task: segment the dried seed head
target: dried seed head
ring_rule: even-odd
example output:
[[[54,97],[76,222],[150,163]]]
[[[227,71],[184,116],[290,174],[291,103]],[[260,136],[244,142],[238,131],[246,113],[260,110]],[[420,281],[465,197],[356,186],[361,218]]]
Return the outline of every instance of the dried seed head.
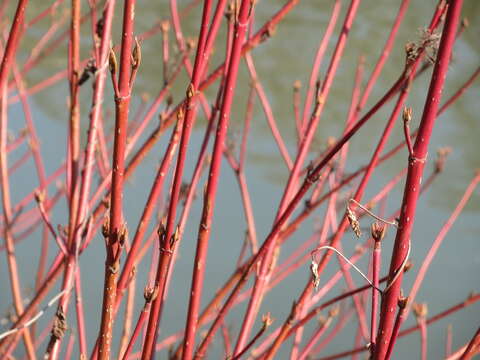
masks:
[[[64,334],[68,327],[67,325],[65,313],[60,305],[55,315],[54,321],[51,333],[53,337],[57,339],[61,339],[64,335]]]
[[[410,64],[415,61],[419,54],[419,50],[414,42],[410,42],[405,45],[406,60],[407,64]]]
[[[424,49],[426,52],[427,59],[432,63],[434,63],[436,59],[437,54],[441,36],[439,32],[431,32],[428,28],[424,28],[420,30],[420,39],[417,46]]]
[[[346,213],[347,218],[353,231],[358,238],[360,238],[362,234],[361,231],[359,222],[354,212],[347,206]]]
[[[320,278],[318,272],[318,264],[316,261],[312,260],[310,267],[313,279],[312,280],[315,290],[317,290],[320,282]]]
[[[384,238],[386,231],[386,225],[382,223],[378,222],[374,222],[371,226],[371,234],[375,242],[379,242]]]

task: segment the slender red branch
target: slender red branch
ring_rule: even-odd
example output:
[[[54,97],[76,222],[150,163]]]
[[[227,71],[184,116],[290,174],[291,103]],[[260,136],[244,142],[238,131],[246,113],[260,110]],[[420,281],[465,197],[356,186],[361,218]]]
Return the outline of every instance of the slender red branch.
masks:
[[[423,170],[427,155],[429,142],[435,121],[452,51],[462,6],[462,0],[451,1],[447,12],[446,21],[441,39],[436,63],[433,73],[418,134],[413,149],[413,155],[409,159],[409,169],[406,182],[401,214],[390,266],[390,279],[392,279],[404,260],[409,246],[419,192]],[[374,359],[384,359],[393,328],[394,316],[391,311],[399,295],[402,282],[401,273],[382,299],[382,309]]]
[[[242,0],[238,16],[238,18],[235,23],[235,29],[234,40],[232,45],[231,56],[225,82],[222,105],[220,110],[219,119],[208,179],[207,188],[205,193],[202,214],[198,234],[197,246],[193,271],[189,305],[185,330],[185,339],[182,357],[183,360],[187,360],[192,359],[195,335],[199,316],[201,295],[203,286],[208,245],[220,173],[220,168],[229,121],[231,109],[234,97],[241,54],[242,45],[245,38],[249,21],[249,15],[252,4],[249,0]],[[194,358],[203,357],[203,353],[197,353]]]

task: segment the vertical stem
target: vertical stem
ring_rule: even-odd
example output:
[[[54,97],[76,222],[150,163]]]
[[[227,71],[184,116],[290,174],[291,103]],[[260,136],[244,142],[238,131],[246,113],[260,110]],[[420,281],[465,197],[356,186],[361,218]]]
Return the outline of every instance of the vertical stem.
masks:
[[[7,250],[7,260],[14,304],[17,316],[21,315],[23,311],[23,302],[21,294],[15,253],[14,242],[10,229],[11,213],[11,208],[9,188],[8,170],[6,144],[7,140],[7,85],[9,72],[12,67],[20,38],[22,34],[25,18],[25,11],[29,0],[19,0],[15,13],[0,67],[0,159],[3,214],[4,216],[4,237]],[[22,333],[29,359],[36,359],[33,341],[28,329]]]
[[[80,357],[84,356],[85,358],[87,355],[87,345],[85,327],[85,322],[84,313],[82,292],[81,283],[81,274],[79,270],[75,273],[75,285],[77,316],[77,328],[79,343]]]
[[[15,251],[14,239],[11,229],[12,225],[12,212],[10,194],[9,175],[8,170],[6,144],[7,144],[7,129],[8,125],[7,110],[7,87],[5,81],[0,88],[1,95],[0,96],[0,183],[2,195],[3,219],[3,237],[5,242],[7,262],[14,307],[17,316],[20,316],[24,310],[20,281],[18,273],[18,266]],[[36,359],[34,345],[28,328],[23,334],[25,345],[29,359]]]
[[[411,302],[413,302],[420,287],[423,281],[427,271],[443,240],[451,228],[469,200],[473,193],[473,192],[480,181],[480,172],[479,170],[467,187],[462,197],[453,212],[444,225],[435,239],[422,264],[418,271],[417,276],[411,289],[409,295]],[[406,312],[408,317],[410,306],[407,306]]]
[[[135,0],[126,0],[124,4],[122,40],[118,86],[118,91],[115,95],[116,111],[114,144],[112,168],[112,180],[110,202],[110,211],[108,236],[106,240],[107,252],[105,267],[105,276],[102,311],[102,317],[100,329],[99,360],[106,360],[110,358],[111,343],[117,280],[119,268],[119,260],[122,248],[122,236],[126,236],[123,221],[122,207],[123,197],[123,187],[125,167],[125,154],[128,124],[129,107],[133,85],[131,81],[132,66],[139,66],[139,59],[134,59],[138,64],[132,65],[132,49],[134,26]]]
[[[166,286],[174,242],[171,241],[174,231],[174,225],[176,218],[176,212],[179,198],[186,155],[190,136],[195,119],[197,102],[200,95],[199,90],[201,80],[203,75],[211,48],[206,47],[208,28],[208,22],[210,15],[212,4],[212,0],[205,0],[203,10],[196,56],[191,82],[187,91],[187,98],[185,102],[185,116],[177,161],[170,198],[166,229],[163,240],[160,245],[161,251],[157,269],[155,284],[158,288],[158,295],[153,302],[149,317],[145,341],[142,352],[142,360],[150,360],[155,352],[155,343],[158,331]],[[209,35],[214,36],[216,32],[213,32]]]
[[[399,297],[397,304],[399,309],[398,310],[392,332],[392,335],[388,342],[388,346],[384,360],[390,359],[396,340],[399,334],[400,327],[405,319],[405,309],[408,303],[409,299],[404,297]]]
[[[76,220],[78,205],[78,188],[80,152],[80,114],[79,93],[80,59],[80,25],[81,5],[80,0],[72,0],[71,21],[70,27],[69,52],[69,68],[70,72],[69,76],[70,88],[70,104],[69,125],[68,148],[67,152],[69,161],[67,165],[68,169],[67,179],[70,216],[69,225],[69,231],[73,233]]]
[[[373,223],[371,227],[371,233],[374,240],[374,246],[372,256],[372,281],[374,286],[378,288],[379,284],[379,280],[381,257],[381,241],[384,235],[386,230],[385,225],[377,223]],[[371,321],[370,338],[371,350],[372,354],[375,346],[375,338],[377,322],[378,308],[378,293],[375,288],[372,288],[372,298]]]
[[[76,256],[82,232],[86,223],[87,204],[90,188],[92,181],[94,157],[95,148],[97,133],[97,124],[100,118],[100,113],[105,83],[105,74],[109,50],[111,29],[115,1],[111,0],[106,5],[103,15],[103,20],[104,24],[100,49],[100,56],[97,60],[98,73],[96,74],[88,134],[83,165],[76,221],[75,231],[69,234],[69,255],[65,260],[65,267],[62,288],[66,292],[59,301],[58,310],[62,310],[66,316],[70,297],[70,289],[73,281],[76,264]],[[46,351],[46,356],[53,360],[59,356],[59,351],[61,339],[52,334],[49,344]]]
[[[276,215],[275,222],[277,224],[287,211],[298,184],[299,176],[319,122],[321,114],[328,96],[345,47],[349,32],[351,28],[360,4],[360,0],[352,0],[343,24],[342,29],[337,41],[335,50],[332,56],[327,72],[326,77],[319,94],[315,108],[307,124],[304,124],[305,132],[299,146],[297,156],[292,169],[286,186]],[[259,272],[255,282],[253,293],[250,299],[239,336],[235,349],[235,354],[244,347],[257,314],[266,284],[270,278],[269,274],[272,260],[277,241],[276,236],[269,243],[266,249],[266,254],[261,263]]]
[[[209,238],[213,215],[220,172],[220,168],[228,126],[236,85],[239,65],[241,57],[241,50],[246,33],[249,20],[249,14],[252,4],[250,0],[242,0],[241,6],[235,26],[235,32],[230,61],[226,77],[223,97],[217,131],[209,173],[208,181],[199,228],[196,253],[192,278],[191,293],[185,331],[186,332],[182,360],[188,360],[192,358],[199,315],[201,295],[202,292]]]
[[[433,128],[446,76],[461,12],[462,0],[454,0],[449,3],[446,17],[446,21],[443,31],[436,63],[433,73],[418,134],[413,148],[414,154],[409,160],[409,166],[402,205],[399,224],[390,266],[390,278],[392,280],[407,255],[419,192],[424,165],[427,154],[429,141]],[[382,308],[376,348],[374,356],[376,360],[384,359],[388,347],[388,343],[392,333],[394,320],[393,309],[399,295],[402,281],[402,273],[392,285],[382,299]]]
[[[452,324],[448,324],[447,327],[445,343],[445,358],[447,358],[451,355],[452,351]]]

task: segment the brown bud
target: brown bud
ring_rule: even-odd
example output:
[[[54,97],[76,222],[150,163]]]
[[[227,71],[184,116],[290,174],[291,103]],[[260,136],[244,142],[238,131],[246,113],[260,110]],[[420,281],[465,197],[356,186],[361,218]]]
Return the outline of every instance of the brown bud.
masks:
[[[300,80],[296,80],[293,85],[293,88],[295,92],[298,92],[300,89],[302,85],[301,81]]]
[[[181,108],[180,108],[177,113],[177,121],[183,121],[184,117],[184,110]]]
[[[109,54],[109,67],[110,71],[112,74],[116,74],[118,70],[118,65],[114,50],[111,47]]]
[[[273,322],[275,320],[271,318],[271,316],[270,312],[268,312],[262,316],[262,322],[264,327],[266,328],[270,326]]]
[[[404,273],[409,271],[413,266],[413,262],[409,260],[408,260],[405,265],[403,270],[404,272]]]
[[[340,311],[340,307],[338,305],[333,307],[332,306],[332,310],[331,308],[328,314],[329,316],[330,317],[334,317],[338,316],[338,315]]]
[[[140,65],[142,57],[141,48],[140,44],[137,37],[135,37],[135,44],[134,48],[132,52],[132,69],[137,69]]]
[[[156,286],[152,287],[146,286],[144,290],[144,298],[147,304],[153,301],[157,297],[158,293],[158,287]]]
[[[446,160],[449,154],[451,153],[452,149],[451,147],[442,147],[437,150],[437,158],[435,162],[435,172],[439,173],[443,171],[444,169]]]
[[[34,194],[35,200],[39,203],[43,203],[45,199],[45,191],[43,190],[35,190]]]
[[[179,234],[180,230],[178,224],[173,234],[170,239],[170,247],[173,248],[176,243],[179,239]]]
[[[409,297],[405,297],[401,295],[400,295],[398,299],[398,300],[397,304],[400,309],[405,309],[408,303],[409,299]]]
[[[412,305],[412,309],[414,313],[417,318],[425,318],[427,315],[428,311],[428,307],[426,303],[415,303]]]
[[[170,107],[173,103],[174,99],[173,101],[173,97],[171,94],[167,97],[166,102],[167,107]]]
[[[120,246],[123,246],[125,242],[128,237],[128,229],[126,225],[126,223],[124,223],[121,228],[120,231],[119,236],[119,240]]]
[[[404,107],[402,117],[404,122],[408,124],[411,121],[412,117],[412,108],[410,107]]]
[[[195,94],[195,88],[193,84],[194,83],[190,83],[187,89],[186,94],[188,99],[191,99]]]
[[[102,234],[105,239],[109,237],[109,230],[110,226],[109,222],[110,222],[109,216],[105,216],[104,222],[102,226]]]
[[[161,30],[163,33],[168,32],[168,31],[170,27],[169,21],[163,21],[161,24]]]
[[[157,232],[157,234],[161,243],[163,243],[164,240],[166,236],[166,225],[165,227],[166,220],[167,219],[163,218],[159,225]]]

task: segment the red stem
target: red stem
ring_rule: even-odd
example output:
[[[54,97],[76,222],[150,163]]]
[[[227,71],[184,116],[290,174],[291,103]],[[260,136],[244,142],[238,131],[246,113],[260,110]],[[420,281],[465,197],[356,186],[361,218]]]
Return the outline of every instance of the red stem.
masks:
[[[146,301],[144,306],[141,311],[133,332],[127,347],[123,356],[123,360],[128,360],[129,358],[129,354],[130,354],[144,324],[148,317],[149,311],[150,311],[151,301]]]
[[[284,160],[287,166],[288,170],[291,170],[293,166],[292,161],[289,154],[279,130],[267,97],[256,72],[255,66],[251,54],[247,53],[245,56],[245,58],[250,74],[253,84],[259,98],[272,134],[279,149],[280,153]]]
[[[390,266],[390,279],[392,279],[404,260],[408,250],[418,197],[424,164],[427,154],[429,141],[435,121],[444,83],[446,76],[461,12],[462,0],[455,0],[450,3],[443,32],[436,64],[434,70],[418,134],[413,149],[414,153],[409,162],[409,169],[405,186],[404,198],[401,206],[402,210]],[[382,299],[382,309],[374,359],[384,359],[388,346],[388,341],[392,334],[394,319],[394,315],[392,311],[399,295],[402,279],[401,274]]]
[[[302,118],[300,124],[300,141],[304,135],[305,128],[307,124],[309,115],[311,110],[314,93],[317,87],[318,75],[322,61],[337,21],[341,8],[341,2],[337,0],[333,7],[327,27],[320,43],[314,60],[309,81],[309,86],[306,94]]]
[[[155,285],[158,288],[159,294],[153,302],[149,318],[146,338],[143,347],[142,360],[150,360],[155,352],[155,344],[158,331],[166,286],[167,275],[171,260],[172,251],[175,244],[171,241],[174,230],[174,224],[182,180],[184,166],[189,140],[196,114],[196,108],[198,97],[198,88],[203,75],[204,66],[210,54],[211,48],[206,47],[207,38],[208,22],[212,5],[212,0],[205,0],[204,5],[200,29],[192,81],[187,91],[187,100],[185,104],[185,116],[177,161],[171,194],[167,220],[166,230],[163,241],[160,245],[162,249],[158,264]],[[214,35],[216,30],[212,29]]]
[[[302,350],[298,357],[298,360],[304,360],[308,356],[315,345],[320,339],[328,328],[329,327],[332,320],[332,316],[328,315],[330,316],[326,319],[323,319],[323,320],[315,331],[314,333],[305,346]]]
[[[77,328],[79,343],[80,357],[84,356],[85,358],[87,355],[87,344],[85,326],[85,321],[83,304],[83,300],[81,284],[81,273],[78,269],[75,275],[75,286],[76,300],[75,302],[77,318]]]
[[[399,309],[396,316],[391,338],[390,338],[387,351],[385,358],[385,360],[386,360],[390,359],[394,346],[395,343],[399,333],[401,326],[406,318],[406,314],[405,312],[406,306],[409,300],[408,298],[400,298],[398,301],[398,305]]]
[[[187,360],[192,358],[199,315],[201,294],[202,292],[209,237],[216,197],[217,188],[220,175],[220,168],[224,147],[237,79],[238,69],[241,57],[241,50],[248,26],[250,7],[254,5],[248,0],[243,0],[239,12],[238,19],[235,24],[235,31],[234,40],[232,47],[231,56],[226,77],[222,103],[220,113],[208,179],[207,188],[205,194],[201,220],[200,221],[194,267],[192,278],[191,293],[185,331],[185,338],[182,359]],[[195,357],[203,357],[203,352],[198,352]]]
[[[62,288],[66,293],[62,297],[59,302],[58,308],[67,313],[70,295],[70,291],[66,291],[70,288],[73,281],[76,264],[76,259],[77,247],[80,243],[80,238],[86,223],[87,198],[92,180],[93,164],[93,160],[95,149],[96,130],[99,119],[105,81],[105,66],[108,56],[112,19],[113,19],[114,1],[110,1],[107,5],[104,11],[104,23],[101,47],[101,56],[98,67],[101,69],[98,73],[95,79],[92,108],[90,115],[90,122],[84,161],[79,198],[79,205],[77,210],[75,231],[69,234],[68,244],[70,248],[70,252],[65,264],[65,270]],[[46,352],[49,359],[54,360],[59,356],[60,343],[60,339],[52,335],[48,346]]]
[[[417,276],[409,293],[409,297],[412,303],[414,301],[417,293],[424,279],[426,273],[443,240],[448,233],[469,200],[480,180],[480,172],[478,172],[467,187],[461,199],[451,215],[443,226],[435,239],[422,264],[418,271]],[[406,313],[408,317],[411,305],[407,306]]]
[[[480,326],[475,333],[472,339],[471,339],[462,355],[461,354],[460,360],[466,360],[472,358],[476,352],[478,353],[478,344],[480,337]],[[475,349],[476,351],[473,350]]]
[[[315,108],[306,128],[306,132],[300,144],[294,166],[290,172],[288,181],[286,186],[276,215],[274,229],[278,226],[281,217],[285,223],[290,216],[284,216],[290,206],[295,200],[291,200],[298,182],[301,169],[304,163],[320,119],[321,114],[328,96],[332,84],[345,46],[349,31],[355,18],[360,1],[358,0],[352,0],[349,8],[330,63],[325,80],[317,100]],[[253,295],[252,293],[236,346],[236,351],[244,346],[257,314],[262,299],[265,286],[270,277],[270,268],[275,247],[277,240],[277,236],[272,236],[271,240],[264,243],[265,249],[265,255],[262,260],[259,272],[256,278]]]
[[[124,4],[122,38],[118,87],[118,92],[115,97],[116,110],[115,115],[115,130],[112,169],[112,176],[108,238],[106,239],[107,254],[105,264],[105,275],[101,323],[100,328],[98,356],[99,360],[106,360],[110,359],[112,332],[118,272],[120,256],[122,249],[122,233],[127,230],[124,229],[122,206],[125,165],[125,155],[130,101],[133,84],[132,73],[136,73],[140,59],[134,59],[136,64],[132,63],[132,50],[134,27],[135,0],[126,0]],[[135,49],[140,50],[137,43]]]
[[[19,0],[15,13],[0,67],[0,108],[1,114],[0,155],[1,177],[2,197],[4,221],[4,238],[7,249],[7,260],[13,299],[17,316],[21,315],[23,311],[23,306],[14,247],[13,237],[9,228],[11,217],[11,207],[9,187],[7,156],[6,148],[7,144],[7,84],[9,72],[12,67],[19,41],[23,31],[25,12],[28,0]],[[29,329],[23,333],[26,349],[30,359],[36,359],[33,342]]]

